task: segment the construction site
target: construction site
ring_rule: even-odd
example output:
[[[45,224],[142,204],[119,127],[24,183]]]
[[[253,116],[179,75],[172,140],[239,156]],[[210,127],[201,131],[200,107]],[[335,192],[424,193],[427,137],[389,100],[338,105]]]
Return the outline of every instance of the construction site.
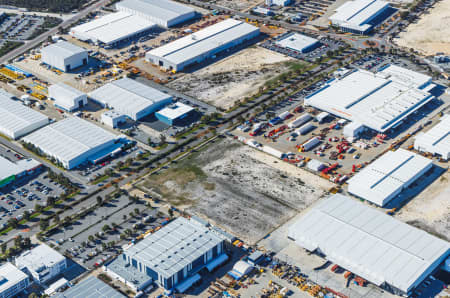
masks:
[[[149,176],[136,185],[145,192],[151,193],[155,197],[160,197],[180,209],[207,219],[212,223],[235,235],[248,243],[255,243],[293,216],[313,203],[332,187],[331,183],[300,169],[287,165],[264,153],[245,146],[234,140],[222,139],[194,154],[190,157],[175,164],[163,172]]]

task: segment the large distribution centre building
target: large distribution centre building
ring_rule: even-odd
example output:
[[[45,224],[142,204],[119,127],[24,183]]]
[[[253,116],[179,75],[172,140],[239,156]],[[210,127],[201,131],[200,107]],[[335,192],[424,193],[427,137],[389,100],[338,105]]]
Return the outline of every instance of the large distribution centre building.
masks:
[[[23,253],[19,256],[15,258],[15,264],[18,268],[27,273],[32,277],[34,281],[40,284],[46,282],[63,273],[67,268],[67,262],[65,257],[55,250],[44,244],[40,244],[40,245]]]
[[[1,90],[0,95],[0,133],[1,133],[13,139],[19,138],[49,123],[48,117],[32,109],[25,106],[21,103],[12,99],[14,96],[0,89]]]
[[[441,118],[439,123],[437,124],[427,132],[420,132],[417,136],[414,143],[414,149],[423,152],[427,152],[440,157],[445,160],[450,160],[450,115],[448,114]]]
[[[60,70],[65,72],[69,72],[72,70],[84,65],[88,65],[88,54],[85,49],[70,43],[66,41],[60,41],[43,48],[41,51],[41,58],[42,62],[52,67]]]
[[[43,153],[53,158],[60,163],[67,169],[71,169],[89,161],[93,163],[122,146],[118,142],[117,136],[94,124],[76,117],[69,117],[65,119],[47,126],[25,137],[23,141],[34,146]]]
[[[403,149],[399,149],[395,151],[389,151],[373,162],[348,181],[348,191],[354,195],[381,206],[385,205],[425,173],[433,167],[432,161],[415,153]]]
[[[180,102],[177,102],[155,113],[156,118],[165,123],[169,125],[175,125],[179,124],[185,119],[191,115],[195,110],[193,107],[187,105]]]
[[[384,132],[401,124],[406,117],[431,101],[434,97],[429,91],[435,87],[429,76],[393,65],[388,65],[376,73],[363,70],[356,70],[347,74],[342,77],[333,79],[324,84],[319,90],[305,97],[305,104],[330,113],[342,118],[359,123],[378,132]]]
[[[296,51],[298,52],[305,53],[310,51],[317,47],[320,44],[317,39],[301,34],[295,33],[291,33],[287,35],[282,37],[282,38],[277,40],[275,44],[281,47]]]
[[[172,102],[172,96],[153,88],[128,78],[117,80],[103,86],[89,93],[89,97],[103,106],[109,108],[111,108],[129,117],[134,120],[138,120],[157,111]]]
[[[342,31],[360,34],[364,34],[370,32],[377,19],[383,17],[390,8],[389,3],[381,0],[352,0],[346,2],[336,9],[336,13],[329,17],[330,20],[333,25],[339,26]]]
[[[17,268],[11,263],[7,262],[0,266],[0,297],[5,298],[14,297],[26,289],[30,284],[28,276]]]
[[[128,39],[137,37],[137,36],[146,34],[155,28],[156,24],[146,18],[129,13],[123,12],[118,12],[103,16],[90,22],[73,27],[70,31],[70,35],[78,39],[85,41],[90,41],[96,44],[101,44],[113,46]]]
[[[232,19],[228,19],[213,25],[194,33],[152,50],[146,53],[146,60],[165,69],[175,71],[180,71],[191,64],[199,63],[212,57],[216,54],[258,36],[260,32],[258,28],[244,22]]]
[[[197,272],[206,267],[210,271],[228,259],[223,247],[224,240],[211,230],[204,226],[182,217],[176,219],[158,231],[145,238],[137,244],[130,247],[118,258],[125,262],[131,267],[127,271],[134,269],[146,275],[148,279],[151,279],[167,290],[174,290],[177,292],[182,293],[201,278]]]
[[[73,286],[68,289],[62,293],[55,294],[55,298],[124,298],[126,297],[116,290],[107,284],[100,280],[94,276],[89,276],[89,277]]]
[[[81,108],[87,104],[87,95],[84,93],[70,86],[63,83],[57,83],[59,84],[54,84],[49,87],[48,88],[49,97],[55,101],[55,106],[56,106],[70,112],[77,109]]]
[[[187,21],[195,17],[196,13],[195,10],[189,7],[170,0],[125,0],[116,4],[116,9],[119,11],[128,13],[142,17],[164,28],[168,28]]]
[[[384,213],[345,196],[337,194],[322,200],[289,228],[288,235],[295,243],[309,251],[318,253],[330,261],[378,286],[399,295],[409,295],[425,279],[444,262],[450,253],[450,244],[421,230],[404,223]]]

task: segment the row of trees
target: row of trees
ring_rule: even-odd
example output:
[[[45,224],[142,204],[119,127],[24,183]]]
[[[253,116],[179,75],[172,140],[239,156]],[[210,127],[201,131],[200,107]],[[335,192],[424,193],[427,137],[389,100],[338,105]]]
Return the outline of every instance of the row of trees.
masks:
[[[21,7],[37,11],[42,11],[59,12],[66,13],[76,9],[81,9],[83,5],[89,1],[87,0],[0,0],[0,5],[9,5],[17,7]]]

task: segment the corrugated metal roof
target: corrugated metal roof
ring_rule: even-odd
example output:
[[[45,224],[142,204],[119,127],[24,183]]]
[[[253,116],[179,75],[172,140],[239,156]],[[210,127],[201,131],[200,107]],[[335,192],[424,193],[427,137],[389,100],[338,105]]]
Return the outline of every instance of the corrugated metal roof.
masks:
[[[144,239],[124,252],[128,256],[141,262],[156,272],[167,278],[178,272],[217,245],[223,241],[221,238],[207,228],[197,224],[192,223],[186,219],[181,217],[176,219],[158,231]]]
[[[156,26],[156,24],[142,17],[123,12],[119,12],[115,13],[109,14],[93,21],[71,28],[71,34],[78,38],[85,40],[90,39],[94,41],[100,41],[106,44],[117,42],[129,36],[131,36],[143,31],[148,30]]]
[[[117,4],[117,7],[123,7],[134,10],[147,15],[153,16],[166,21],[169,21],[180,16],[194,12],[195,10],[187,6],[177,3],[173,1],[165,0],[126,0]]]
[[[415,153],[403,149],[399,149],[395,151],[389,151],[373,162],[348,181],[349,186],[348,189],[350,193],[379,205],[382,206],[396,193],[411,181],[415,180],[420,173],[432,167],[432,161]]]
[[[125,296],[97,278],[93,276],[89,276],[89,277],[70,288],[63,293],[59,293],[54,297],[59,298],[125,298]]]
[[[107,105],[112,108],[113,108],[119,112],[134,118],[136,114],[159,102],[172,98],[171,96],[154,88],[148,86],[128,78],[117,80],[103,86],[89,93],[89,96],[95,100]]]
[[[415,148],[420,147],[422,151],[424,148],[428,152],[441,154],[439,155],[446,159],[450,157],[450,115],[448,114],[441,118],[441,121],[428,131],[420,134],[416,137],[415,144]]]
[[[289,228],[289,237],[299,245],[311,251],[318,249],[325,254],[327,259],[377,285],[381,285],[385,282],[407,293],[413,287],[424,278],[423,274],[431,267],[440,265],[434,263],[442,257],[446,257],[450,252],[450,244],[423,231],[408,225],[366,205],[344,196],[337,194],[321,201]]]
[[[240,37],[259,30],[259,28],[238,20],[232,19],[228,19],[213,25],[187,36],[181,38],[170,43],[150,51],[148,54],[159,57],[162,57],[175,64],[179,64],[185,61],[188,61],[204,53],[206,53],[224,44],[226,44]]]
[[[322,89],[306,98],[306,103],[317,108],[354,122],[358,122],[377,131],[384,132],[397,124],[404,118],[434,98],[432,94],[418,88],[420,86],[415,83],[424,81],[422,74],[410,71],[407,72],[411,79],[406,79],[407,76],[394,75],[388,70],[393,66],[390,66],[383,71],[375,74],[371,72],[363,70],[359,70],[338,79],[332,81],[325,84]]]
[[[62,160],[69,161],[81,155],[87,151],[117,138],[115,135],[94,124],[76,117],[69,117],[45,127],[25,137],[24,141],[33,144],[46,152],[51,152],[53,156],[57,156]]]
[[[80,47],[66,41],[60,41],[58,42],[50,45],[46,47],[41,50],[42,53],[46,53],[47,55],[58,56],[64,58],[69,57],[76,54],[86,52],[85,48]]]
[[[64,95],[65,97],[74,98],[74,99],[81,96],[85,94],[79,90],[73,87],[63,83],[52,84],[48,89],[49,89],[49,92],[54,92],[61,95]]]
[[[316,44],[319,41],[316,39],[302,34],[294,33],[287,36],[286,36],[276,42],[279,46],[287,48],[298,51],[303,51],[303,50]]]
[[[21,103],[12,99],[13,96],[5,91],[0,93],[0,131],[7,135],[11,136],[11,133],[15,133],[20,131],[29,129],[35,127],[39,123],[44,122],[48,122],[48,118],[44,115],[32,109],[25,106]]]

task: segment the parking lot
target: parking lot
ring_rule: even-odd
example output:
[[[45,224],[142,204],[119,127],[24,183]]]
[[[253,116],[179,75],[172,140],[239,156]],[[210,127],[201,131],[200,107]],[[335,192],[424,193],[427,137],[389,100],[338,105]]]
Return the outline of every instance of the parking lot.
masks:
[[[33,212],[36,204],[46,206],[47,199],[50,195],[57,198],[66,191],[63,186],[60,185],[56,182],[49,179],[45,170],[39,170],[39,172],[24,176],[18,178],[10,184],[1,189],[0,204],[0,226],[6,224],[10,218],[22,219],[24,211]],[[14,162],[24,157],[0,145],[0,155]]]
[[[310,37],[316,38],[320,43],[319,45],[311,51],[304,53],[289,48],[285,48],[280,46],[276,44],[276,41],[283,38],[286,34],[281,35],[275,40],[268,40],[261,44],[261,46],[268,49],[291,57],[297,59],[301,60],[305,60],[309,62],[315,62],[315,60],[321,57],[325,57],[329,51],[336,51],[341,47],[345,47],[346,45],[344,42],[335,40],[320,36],[320,35]]]
[[[26,15],[8,15],[0,22],[0,26],[1,38],[9,40],[26,40],[30,38],[38,27],[44,24],[44,17],[40,16]]]

